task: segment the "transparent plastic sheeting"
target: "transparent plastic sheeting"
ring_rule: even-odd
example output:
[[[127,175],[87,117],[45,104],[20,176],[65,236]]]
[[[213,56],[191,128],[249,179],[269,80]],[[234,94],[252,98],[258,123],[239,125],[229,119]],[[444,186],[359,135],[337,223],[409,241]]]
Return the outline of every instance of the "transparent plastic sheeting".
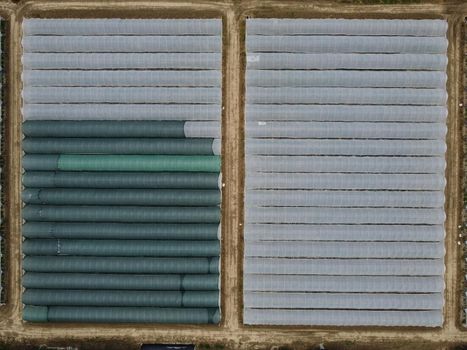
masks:
[[[218,119],[221,114],[221,105],[197,105],[185,104],[181,105],[169,104],[97,104],[39,104],[31,103],[23,106],[23,115],[25,119],[30,120],[95,120],[98,115],[100,120],[127,120],[131,114],[133,120],[152,120],[191,121],[214,121]]]
[[[256,191],[249,191],[246,195],[246,201],[252,206],[263,205],[261,206],[302,207],[314,207],[318,206],[337,207],[409,207],[441,207],[444,203],[444,197],[443,193],[434,191],[419,191],[412,193],[405,191],[332,191],[328,190],[324,191],[312,191],[268,190],[258,190]],[[39,194],[37,194],[34,199],[39,202]],[[48,194],[44,193],[45,197]]]
[[[315,154],[322,155],[359,155],[363,156],[380,155],[402,155],[433,156],[437,155],[441,156],[446,152],[446,144],[440,140],[383,140],[379,139],[371,140],[331,140],[321,139],[317,140],[309,139],[252,139],[247,146],[247,153],[254,155],[311,155]]]
[[[245,257],[271,257],[294,258],[312,257],[315,258],[360,258],[363,254],[367,259],[376,258],[442,258],[444,254],[444,245],[440,242],[336,242],[282,242],[280,245],[275,242],[249,242],[245,249]],[[44,254],[54,248],[53,241],[50,248],[46,245],[37,247],[33,246],[33,242],[29,242],[26,247],[36,248]],[[131,254],[131,246],[129,246],[127,254]],[[80,248],[77,241],[76,252]],[[65,245],[64,250],[65,253],[67,248]],[[111,250],[112,246],[107,249]],[[196,254],[196,250],[192,253]]]
[[[245,324],[299,325],[442,326],[444,260],[444,206],[447,99],[446,82],[447,22],[442,20],[260,19],[246,19],[246,74],[245,141],[244,318]]]
[[[272,173],[276,172],[281,173],[428,173],[443,174],[446,164],[444,157],[393,157],[385,156],[379,157],[373,156],[369,157],[343,156],[250,156],[246,156],[246,163],[251,171]],[[266,179],[268,175],[262,175]]]
[[[30,322],[135,323],[189,323],[200,324],[220,322],[220,260],[222,177],[221,172],[222,58],[222,21],[218,19],[143,19],[26,19],[23,23],[23,152],[23,234],[24,302],[23,319]]]
[[[408,105],[404,106],[388,105],[383,108],[377,105],[336,105],[316,104],[310,105],[304,104],[282,105],[277,104],[261,105],[248,104],[246,107],[246,112],[248,116],[248,121],[305,121],[362,122],[445,122],[447,115],[447,110],[446,106],[414,106]],[[263,75],[267,77],[270,75]]]
[[[23,92],[23,99],[25,103],[86,103],[102,102],[105,103],[179,103],[181,104],[188,103],[215,104],[220,102],[221,91],[217,88],[178,88],[140,87],[126,87],[118,88],[96,87],[31,87]]]
[[[80,69],[87,70],[99,69],[100,70],[123,69],[129,70],[136,69],[186,69],[209,70],[221,70],[221,54],[213,53],[27,53],[22,57],[23,68],[29,70],[48,70],[63,69],[76,70]],[[437,65],[434,61],[431,65]]]
[[[343,106],[325,105],[247,105],[246,111],[252,121],[281,121],[285,120],[296,121],[340,121],[419,122],[445,122],[447,114],[447,108],[439,106],[387,106],[383,109],[373,105],[347,105]],[[221,111],[221,105],[182,105],[148,104],[67,104],[54,105],[33,103],[23,106],[23,113],[30,120],[94,120],[98,114],[101,120],[127,120],[130,114],[135,114],[133,120],[216,120]]]
[[[439,72],[413,71],[409,72],[379,72],[376,76],[373,72],[355,70],[353,71],[321,71],[317,70],[313,71],[275,71],[271,70],[268,75],[261,71],[251,71],[247,72],[247,83],[259,87],[275,87],[282,86],[305,87],[356,87],[360,88],[373,87],[396,88],[444,88],[447,79],[446,74]],[[50,80],[55,81],[54,76]]]
[[[271,103],[280,104],[312,104],[316,103],[335,104],[366,104],[370,105],[374,104],[379,105],[383,104],[392,105],[437,105],[444,104],[447,99],[447,93],[442,89],[380,88],[376,89],[370,88],[337,88],[321,87],[317,88],[311,87],[271,87],[267,88],[259,87],[252,87],[248,89],[247,103],[256,104],[267,104]],[[165,93],[164,89],[160,89],[161,94]],[[43,90],[36,88],[38,93]],[[95,91],[96,94],[101,91]],[[68,91],[65,89],[64,94]]]
[[[334,293],[276,293],[251,292],[245,293],[244,298],[256,308],[272,308],[276,306],[284,308],[293,308],[298,309],[311,307],[320,308],[333,308],[344,309],[351,305],[358,309],[379,309],[382,305],[385,309],[402,310],[412,309],[431,310],[434,304],[441,308],[443,305],[443,296],[441,293],[437,294],[423,294],[419,295],[409,294],[356,294]]]
[[[354,69],[363,70],[416,70],[437,71],[444,70],[447,63],[447,59],[445,54],[354,54],[347,53],[343,54],[338,53],[326,54],[301,54],[279,53],[257,53],[251,54],[247,53],[247,68],[264,70],[273,69],[281,70],[334,69],[343,69],[350,70]],[[34,66],[40,68],[43,66],[50,67],[62,65],[70,65],[74,63],[64,60],[61,54],[49,55],[50,62],[46,62],[45,59],[41,60],[35,56],[31,56],[31,61],[25,61],[24,64]],[[118,56],[111,60],[112,64],[124,64],[124,57]],[[107,57],[102,54],[95,58],[99,60],[96,65],[100,64]],[[143,57],[141,59],[141,65],[146,62]],[[165,60],[159,64],[167,64]],[[76,53],[76,60],[80,57]]]
[[[381,293],[441,293],[444,289],[444,280],[439,276],[426,276],[421,277],[415,276],[410,277],[390,276],[342,276],[320,275],[316,276],[310,275],[303,276],[299,275],[271,275],[265,274],[259,275],[249,274],[244,277],[244,291],[283,292],[324,292]]]
[[[290,173],[292,172],[269,173],[252,171],[245,184],[246,189],[325,189],[370,190],[443,190],[446,182],[444,177],[441,172],[432,174],[416,173],[412,174],[408,173],[399,174],[390,172],[384,173],[364,173],[360,172],[352,173],[313,173],[313,177],[308,173]]]
[[[73,71],[53,70],[49,71],[36,70],[23,72],[23,82],[29,86],[58,87],[75,86],[98,87],[104,86],[109,87],[119,87],[123,86],[140,87],[177,87],[181,86],[204,87],[219,87],[221,83],[221,71],[192,71],[188,70],[182,71],[105,71],[98,70],[94,71]],[[422,75],[421,79],[424,82]]]
[[[257,36],[250,34],[247,43],[247,51],[256,52],[283,52],[306,53],[393,53],[444,53],[447,49],[447,41],[440,37],[406,37],[388,36],[384,37],[372,36],[350,36],[346,35],[342,36],[296,36],[291,41],[289,36],[267,36],[259,35]]]
[[[316,207],[312,208],[300,207],[278,207],[247,207],[246,218],[248,222],[259,223],[272,223],[276,224],[288,222],[290,223],[321,224],[410,224],[414,225],[421,224],[431,224],[435,225],[444,223],[446,216],[442,207],[438,208],[376,208],[372,207],[368,208],[346,207]],[[41,207],[34,207],[38,215],[46,217],[53,214],[41,211]],[[63,210],[64,216],[66,212],[71,216],[80,215]]]
[[[285,138],[300,139],[304,138],[331,139],[341,138],[350,139],[431,139],[439,140],[444,138],[447,130],[445,124],[439,123],[401,123],[347,122],[299,122],[287,121],[275,122],[265,122],[247,123],[247,138]],[[339,141],[333,140],[337,145]]]
[[[154,36],[118,36],[114,35],[108,36],[73,36],[69,37],[63,36],[39,36],[28,36],[23,39],[22,44],[24,52],[69,52],[73,53],[80,52],[127,52],[131,53],[140,52],[191,52],[195,53],[210,52],[218,53],[221,50],[222,40],[220,36],[162,36],[154,40]],[[422,47],[424,42],[419,42]],[[403,46],[404,42],[399,44]]]
[[[252,323],[271,325],[283,324],[292,325],[297,325],[310,324],[323,326],[327,325],[340,326],[413,326],[436,327],[442,323],[442,314],[438,311],[391,311],[351,310],[344,310],[340,309],[334,310],[312,309],[313,310],[290,309],[279,310],[277,309],[258,309],[250,308],[245,310],[244,317],[252,320]]]
[[[317,275],[321,274],[349,276],[391,276],[395,275],[418,276],[428,276],[440,274],[444,273],[444,265],[442,259],[389,259],[360,259],[344,258],[336,259],[322,258],[307,259],[303,258],[261,257],[249,257],[245,259],[244,269],[247,273],[252,274],[286,275],[286,274]],[[362,242],[363,245],[372,246],[367,242]],[[339,242],[344,245],[349,242]]]
[[[432,36],[436,37],[440,36],[444,37],[447,29],[447,22],[443,20],[393,20],[371,19],[356,20],[336,19],[318,19],[314,20],[296,19],[256,19],[248,21],[248,35],[355,35],[360,36],[364,35],[383,36]]]
[[[79,36],[86,35],[91,36],[114,35],[175,35],[220,36],[222,32],[222,27],[220,21],[216,19],[161,19],[157,20],[147,19],[131,20],[133,19],[72,19],[68,18],[66,19],[43,20],[41,19],[29,19],[23,23],[23,35],[28,36],[48,35],[73,36]]]
[[[57,19],[46,21],[39,19],[28,19],[23,26],[23,35],[68,35],[72,36],[91,35],[220,35],[222,29],[217,20],[180,19],[160,20],[156,21],[147,19],[142,19],[137,21],[129,19],[106,19],[97,21],[90,19]],[[444,36],[447,29],[447,21],[439,20],[375,20],[367,19],[363,20],[321,19],[312,21],[297,19],[256,19],[249,23],[249,34],[264,35],[268,33],[272,35],[296,35],[300,34],[347,35],[422,36]]]
[[[245,241],[349,241],[362,241],[409,242],[413,241],[418,242],[434,242],[441,241],[444,237],[444,225],[364,225],[360,224],[356,225],[331,225],[281,224],[248,224],[245,228],[245,232],[249,234],[245,236]]]

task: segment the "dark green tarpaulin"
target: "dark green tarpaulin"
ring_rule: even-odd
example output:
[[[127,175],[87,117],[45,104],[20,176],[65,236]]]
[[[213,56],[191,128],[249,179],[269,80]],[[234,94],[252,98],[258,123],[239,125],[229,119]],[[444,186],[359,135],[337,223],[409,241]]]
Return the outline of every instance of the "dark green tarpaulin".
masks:
[[[195,324],[212,323],[218,323],[220,319],[218,308],[161,308],[139,307],[95,307],[35,306],[26,306],[23,312],[23,319],[27,321],[38,322],[80,322],[93,323],[97,322],[114,323],[191,323]]]

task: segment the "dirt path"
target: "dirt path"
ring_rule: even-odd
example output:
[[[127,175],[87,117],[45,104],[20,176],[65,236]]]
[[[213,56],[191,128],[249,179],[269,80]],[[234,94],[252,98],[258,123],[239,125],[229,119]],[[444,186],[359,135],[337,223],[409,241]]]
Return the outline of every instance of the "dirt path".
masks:
[[[462,151],[463,101],[464,19],[467,14],[467,3],[460,1],[444,2],[369,0],[351,1],[281,1],[275,0],[177,1],[50,1],[0,2],[0,13],[7,21],[7,32],[9,59],[6,63],[8,77],[6,128],[7,166],[5,178],[8,187],[6,213],[6,258],[7,304],[0,311],[0,350],[4,344],[9,349],[28,349],[29,345],[73,345],[81,349],[139,349],[140,343],[194,343],[199,345],[198,349],[246,349],[304,350],[319,349],[321,343],[326,344],[326,349],[441,349],[467,342],[467,332],[461,329],[461,292],[463,277],[461,262],[462,247],[458,244],[463,204],[462,189]],[[441,329],[361,327],[251,327],[242,325],[243,200],[244,158],[243,144],[244,136],[244,74],[245,67],[244,22],[247,17],[360,18],[445,18],[449,23],[448,106],[449,110],[447,143],[448,149],[446,176],[448,180],[446,191],[446,259],[445,326]],[[21,22],[24,17],[88,17],[163,18],[222,17],[224,22],[223,103],[223,165],[224,195],[222,229],[222,322],[219,326],[139,325],[26,324],[21,321],[21,203],[20,199],[21,149]]]

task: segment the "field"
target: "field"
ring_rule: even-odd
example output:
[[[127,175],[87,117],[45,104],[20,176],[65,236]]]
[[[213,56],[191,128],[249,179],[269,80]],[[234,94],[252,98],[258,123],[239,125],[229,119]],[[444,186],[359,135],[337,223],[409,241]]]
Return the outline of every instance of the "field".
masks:
[[[180,1],[176,0],[132,1],[35,1],[31,0],[18,2],[0,1],[0,14],[6,21],[5,59],[4,63],[7,76],[6,108],[4,112],[5,138],[4,186],[6,190],[5,223],[5,305],[0,308],[0,349],[33,349],[44,344],[51,346],[74,346],[80,349],[118,349],[137,350],[142,343],[165,343],[198,344],[197,349],[292,350],[305,350],[320,349],[320,343],[328,349],[422,349],[426,350],[461,349],[461,344],[467,344],[467,329],[462,327],[462,292],[465,274],[462,263],[463,249],[461,242],[463,195],[464,57],[464,22],[467,15],[467,3],[461,0],[446,2],[370,0],[342,1],[288,1],[270,0]],[[243,199],[244,159],[244,117],[245,21],[246,17],[325,18],[442,18],[448,20],[448,108],[446,214],[446,255],[444,325],[441,329],[353,327],[276,327],[246,326],[242,324]],[[222,209],[222,320],[219,326],[122,325],[30,324],[22,322],[21,283],[21,180],[21,21],[25,17],[88,18],[104,17],[131,18],[223,18],[223,100],[224,104],[222,140],[223,157],[224,201]]]

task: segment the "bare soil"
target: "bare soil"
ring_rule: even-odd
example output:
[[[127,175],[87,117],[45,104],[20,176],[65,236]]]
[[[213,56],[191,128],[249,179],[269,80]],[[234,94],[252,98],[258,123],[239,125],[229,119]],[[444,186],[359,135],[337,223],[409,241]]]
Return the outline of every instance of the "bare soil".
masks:
[[[376,350],[396,349],[425,350],[462,349],[467,342],[467,331],[462,326],[461,310],[463,281],[462,248],[459,244],[462,221],[463,195],[463,106],[464,19],[467,15],[466,1],[355,0],[314,1],[286,0],[153,0],[108,0],[56,1],[52,0],[0,1],[0,15],[6,20],[7,58],[5,65],[7,76],[5,100],[6,106],[4,121],[5,126],[4,179],[6,187],[5,224],[5,292],[6,304],[0,308],[0,349],[36,349],[42,345],[73,350],[99,349],[136,350],[144,343],[162,343],[197,344],[197,349],[222,350],[320,350],[323,343],[327,350],[347,349]],[[445,18],[449,22],[448,77],[448,109],[446,213],[445,306],[444,310],[445,322],[442,328],[325,327],[246,326],[242,324],[243,213],[244,157],[244,119],[245,21],[247,17],[336,18]],[[22,321],[21,284],[21,181],[21,24],[24,17],[94,18],[99,17],[140,18],[206,18],[215,17],[223,19],[223,139],[223,175],[224,183],[222,213],[222,320],[219,326],[103,324],[30,324]]]

